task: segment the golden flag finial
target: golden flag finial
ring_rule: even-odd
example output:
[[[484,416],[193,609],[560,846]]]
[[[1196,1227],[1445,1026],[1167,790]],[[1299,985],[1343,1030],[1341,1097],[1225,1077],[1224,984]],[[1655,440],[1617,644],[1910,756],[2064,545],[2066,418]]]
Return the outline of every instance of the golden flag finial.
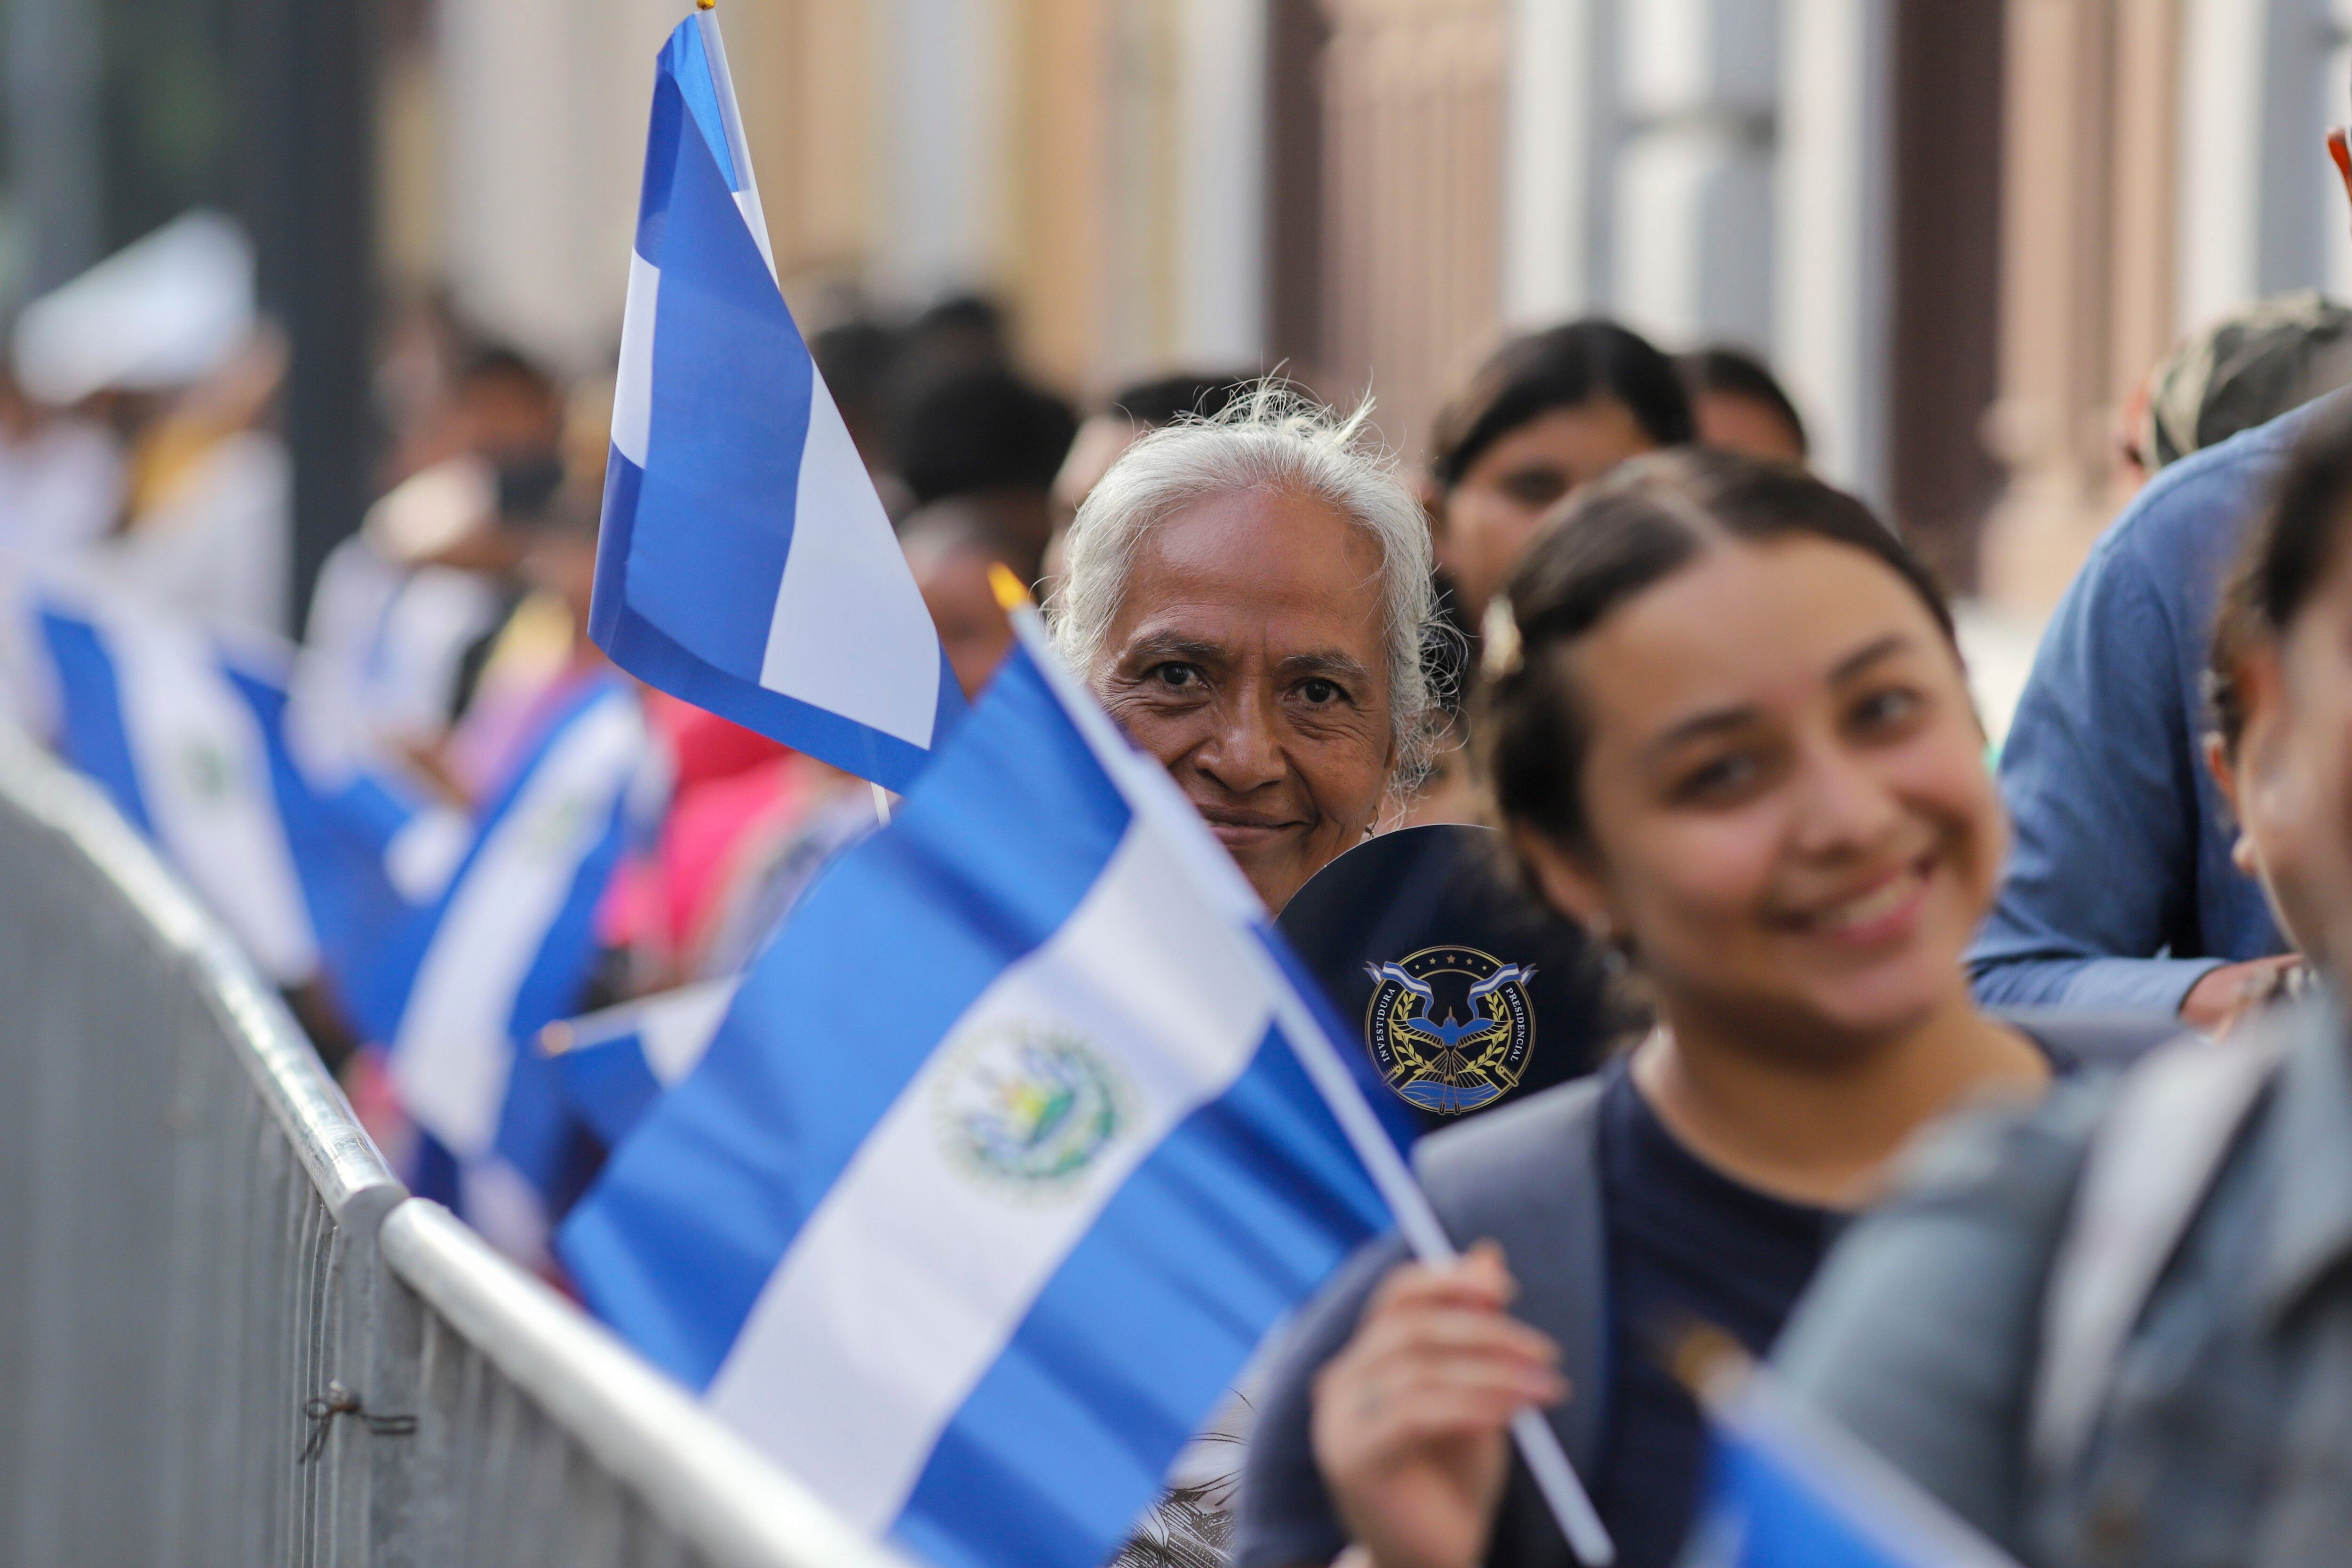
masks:
[[[1034,602],[1027,589],[1012,571],[1002,563],[994,563],[990,566],[989,576],[992,588],[1002,608],[1008,613],[1025,606],[1034,608]]]

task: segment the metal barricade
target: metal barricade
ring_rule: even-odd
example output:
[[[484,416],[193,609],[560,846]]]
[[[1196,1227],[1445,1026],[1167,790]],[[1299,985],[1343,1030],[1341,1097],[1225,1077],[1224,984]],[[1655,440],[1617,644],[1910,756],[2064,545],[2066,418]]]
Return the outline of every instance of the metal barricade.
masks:
[[[577,1310],[496,1256],[436,1205],[407,1198],[278,1001],[94,789],[16,735],[0,733],[0,1563],[72,1568],[539,1564],[891,1568],[898,1559],[857,1535]]]

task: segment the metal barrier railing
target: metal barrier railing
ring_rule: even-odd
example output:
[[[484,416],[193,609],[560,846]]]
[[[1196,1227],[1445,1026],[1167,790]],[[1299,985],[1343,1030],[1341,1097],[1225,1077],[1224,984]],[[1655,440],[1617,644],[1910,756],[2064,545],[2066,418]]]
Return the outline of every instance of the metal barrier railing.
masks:
[[[716,1568],[889,1568],[898,1559],[857,1535],[568,1302],[499,1258],[436,1205],[407,1198],[278,1000],[95,790],[13,733],[0,740],[0,1562],[88,1567],[316,1565],[709,1564]]]

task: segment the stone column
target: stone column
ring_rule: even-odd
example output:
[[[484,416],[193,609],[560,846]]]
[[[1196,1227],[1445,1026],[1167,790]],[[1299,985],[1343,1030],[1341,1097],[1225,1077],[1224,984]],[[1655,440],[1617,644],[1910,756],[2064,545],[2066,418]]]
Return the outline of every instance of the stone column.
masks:
[[[1776,194],[1772,355],[1776,367],[1814,429],[1814,464],[1823,475],[1882,506],[1887,498],[1889,386],[1887,353],[1893,247],[1892,6],[1876,0],[1784,0]]]
[[[1678,347],[1720,338],[1761,350],[1772,341],[1774,298],[1774,112],[1780,58],[1782,5],[1774,0],[1641,0],[1618,11],[1625,141],[1617,155],[1615,179],[1613,305],[1629,323]]]
[[[1519,329],[1545,326],[1591,311],[1610,294],[1613,160],[1617,132],[1614,6],[1607,0],[1515,0],[1511,10],[1504,169],[1502,312],[1507,324]]]
[[[2010,0],[2004,204],[2000,397],[1988,421],[1989,444],[2011,472],[2009,489],[1986,527],[1980,574],[1985,596],[2013,611],[2039,614],[2053,602],[2106,516],[2116,390],[2113,178],[2118,15],[2130,0]],[[2126,273],[2137,279],[2144,311],[2148,278],[2163,264],[2164,237],[2143,226]],[[2137,57],[2136,93],[2162,90],[2148,73],[2154,49]],[[2131,119],[2140,131],[2166,117],[2142,108]]]

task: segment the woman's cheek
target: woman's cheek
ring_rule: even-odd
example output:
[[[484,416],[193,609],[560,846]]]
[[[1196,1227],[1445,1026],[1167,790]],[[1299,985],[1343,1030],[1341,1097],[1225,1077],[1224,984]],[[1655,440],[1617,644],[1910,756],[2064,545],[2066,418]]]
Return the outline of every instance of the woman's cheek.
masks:
[[[1760,920],[1769,902],[1779,837],[1775,825],[1763,814],[1738,813],[1702,819],[1682,829],[1659,863],[1672,870],[1660,882],[1670,893],[1681,921],[1710,930]]]

